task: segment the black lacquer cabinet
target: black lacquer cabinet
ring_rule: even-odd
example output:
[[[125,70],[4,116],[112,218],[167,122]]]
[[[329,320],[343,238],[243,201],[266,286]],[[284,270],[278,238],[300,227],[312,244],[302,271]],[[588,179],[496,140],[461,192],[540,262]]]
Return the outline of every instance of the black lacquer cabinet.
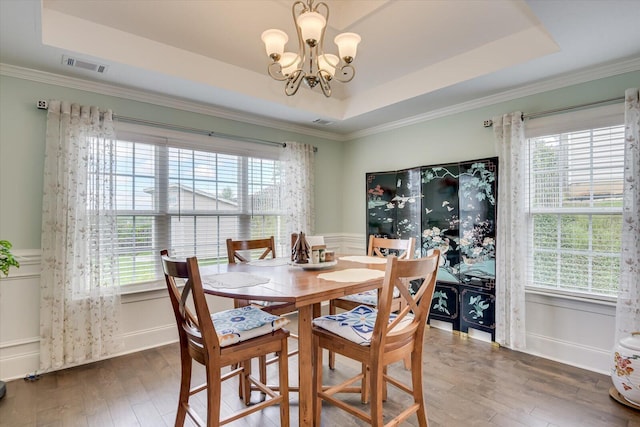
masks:
[[[367,208],[367,234],[392,238],[416,237],[416,256],[425,255],[429,249],[436,248],[440,249],[442,256],[435,293],[432,302],[429,319],[451,323],[454,330],[465,332],[470,328],[488,332],[495,342],[495,246],[498,158],[485,159],[419,167],[402,170],[366,174]]]

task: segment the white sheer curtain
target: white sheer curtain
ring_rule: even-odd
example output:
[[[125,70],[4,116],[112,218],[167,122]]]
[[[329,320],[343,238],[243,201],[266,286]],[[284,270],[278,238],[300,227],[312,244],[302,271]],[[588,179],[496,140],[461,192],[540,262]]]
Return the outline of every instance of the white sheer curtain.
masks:
[[[282,158],[284,171],[284,178],[282,188],[284,205],[286,210],[287,226],[289,233],[301,231],[308,235],[313,235],[315,225],[314,192],[314,149],[312,145],[293,142],[286,142]]]
[[[621,256],[621,273],[616,315],[616,341],[627,336],[632,332],[640,331],[640,91],[636,88],[625,90],[625,150],[623,200],[623,224]]]
[[[40,327],[41,339],[40,354],[41,370],[55,369],[101,358],[119,349],[119,289],[117,277],[116,237],[117,233],[114,211],[115,193],[114,171],[115,145],[111,111],[101,112],[95,107],[88,107],[57,101],[50,101],[47,119],[43,198]]]
[[[527,265],[527,233],[525,215],[526,188],[525,177],[526,163],[524,129],[520,111],[493,118],[493,128],[499,159],[496,246],[496,341],[501,345],[514,349],[524,349],[526,345],[525,330],[525,289]]]

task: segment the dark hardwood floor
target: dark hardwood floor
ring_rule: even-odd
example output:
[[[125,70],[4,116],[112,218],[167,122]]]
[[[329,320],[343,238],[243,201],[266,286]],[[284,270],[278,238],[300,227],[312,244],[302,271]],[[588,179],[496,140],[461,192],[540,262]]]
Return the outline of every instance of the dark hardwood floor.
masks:
[[[640,412],[628,408],[612,400],[607,393],[611,383],[609,377],[510,350],[436,329],[427,329],[424,362],[425,389],[430,426],[528,426],[532,427],[569,426],[640,426]],[[165,346],[78,367],[50,373],[33,382],[18,380],[7,383],[7,395],[0,402],[0,426],[173,426],[176,407],[180,365],[177,344]],[[272,407],[230,425],[272,427],[279,425],[277,407]],[[323,425],[349,427],[364,424],[336,408],[324,406],[323,411]],[[336,382],[359,367],[339,357],[336,371],[326,371],[325,383]],[[229,411],[241,404],[237,396],[236,380],[230,380],[223,394],[224,411]],[[388,411],[392,412],[406,401],[405,395],[390,387]],[[297,426],[298,395],[291,393],[291,426]],[[399,364],[390,369],[397,377],[409,379],[408,372]],[[205,413],[204,398],[196,395],[196,406],[201,414]],[[414,415],[405,425],[418,425]],[[298,369],[293,358],[290,367],[293,374]],[[203,369],[196,369],[196,375],[203,379]]]

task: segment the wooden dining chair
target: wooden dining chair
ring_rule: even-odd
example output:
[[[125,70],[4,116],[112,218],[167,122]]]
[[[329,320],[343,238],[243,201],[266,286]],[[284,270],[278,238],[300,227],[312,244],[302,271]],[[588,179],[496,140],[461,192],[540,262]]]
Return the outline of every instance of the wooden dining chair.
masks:
[[[229,264],[244,263],[250,262],[252,260],[239,252],[251,250],[261,252],[261,254],[258,259],[267,259],[271,254],[270,258],[276,258],[275,238],[271,237],[262,239],[240,240],[227,239],[226,241],[228,260]],[[234,307],[255,306],[266,312],[274,315],[281,316],[297,311],[295,304],[266,301],[234,299]],[[261,381],[266,381],[266,367],[271,364],[277,362],[277,358],[260,357],[259,362],[259,373]],[[288,353],[290,357],[297,354],[298,350],[293,350]],[[297,339],[297,335],[291,333],[290,338]]]
[[[276,258],[276,254],[275,241],[273,235],[270,238],[246,240],[238,240],[228,239],[226,240],[228,259],[229,264],[246,263],[251,261],[237,251],[256,250],[264,250],[258,259],[266,259],[270,253],[272,258]],[[252,304],[257,305],[263,310],[276,315],[282,315],[297,311],[293,303],[285,303],[261,301],[234,300],[235,306],[239,307]]]
[[[289,426],[288,372],[287,343],[289,332],[282,327],[289,323],[288,319],[266,313],[254,307],[244,307],[211,314],[206,301],[196,257],[180,260],[169,258],[168,251],[162,250],[161,257],[165,278],[178,329],[181,360],[181,381],[175,426],[183,426],[187,415],[199,426],[216,427],[236,420],[269,406],[280,404],[280,425]],[[221,420],[221,400],[222,382],[238,375],[242,384],[245,404],[249,405],[252,384],[270,398],[235,413]],[[251,374],[251,359],[275,352],[279,354],[279,393],[270,388]],[[206,390],[207,421],[202,421],[189,402],[191,396]],[[191,388],[192,364],[194,360],[206,368],[206,383]],[[187,279],[181,293],[177,286],[176,278]],[[222,376],[221,369],[232,366],[232,370]],[[193,305],[195,312],[188,308],[188,303]]]
[[[385,257],[390,254],[394,254],[400,259],[412,259],[414,254],[415,244],[415,238],[401,239],[390,239],[378,237],[371,235],[369,239],[367,255],[374,256]],[[329,305],[329,314],[337,314],[337,308],[345,310],[350,310],[360,305],[364,304],[372,307],[376,307],[378,299],[378,290],[371,290],[352,295],[348,295],[337,299],[330,300]],[[395,291],[392,302],[391,310],[394,312],[401,310],[403,300],[400,296],[399,292]],[[329,352],[329,367],[334,370],[335,364],[335,353]],[[407,368],[409,363],[407,360]]]
[[[276,258],[275,241],[274,236],[270,236],[269,238],[258,239],[240,240],[227,239],[226,241],[228,260],[229,263],[243,262],[243,263],[250,262],[252,258],[248,257],[246,253],[243,254],[238,251],[248,251],[263,250],[258,259],[264,259],[271,255],[270,258]]]
[[[315,392],[314,413],[314,425],[321,425],[322,401],[332,404],[376,427],[383,426],[383,402],[387,397],[387,384],[391,384],[412,397],[409,405],[385,425],[396,425],[416,413],[420,427],[428,426],[423,390],[423,365],[422,361],[424,332],[435,286],[440,251],[435,250],[431,256],[413,260],[401,260],[392,255],[388,260],[378,308],[363,305],[344,313],[323,316],[313,320],[313,336],[315,364],[314,381]],[[365,367],[361,373],[339,384],[326,387],[322,383],[322,360],[323,348],[359,362]],[[333,396],[339,393],[363,392],[366,387],[371,392],[370,412],[366,412]],[[389,375],[386,367],[407,357],[411,357],[411,386]],[[397,313],[392,312],[393,289],[397,289],[404,301],[403,308]],[[416,293],[409,292],[410,281],[424,280]],[[359,381],[360,387],[354,386]]]

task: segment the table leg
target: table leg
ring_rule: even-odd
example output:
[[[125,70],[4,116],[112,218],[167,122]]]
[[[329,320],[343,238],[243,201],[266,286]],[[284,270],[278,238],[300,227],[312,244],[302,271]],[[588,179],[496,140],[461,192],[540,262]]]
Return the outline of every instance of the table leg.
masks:
[[[299,352],[298,356],[299,372],[299,425],[312,427],[313,422],[313,398],[314,393],[312,380],[313,364],[312,334],[311,332],[314,307],[313,305],[298,307],[298,340]]]

